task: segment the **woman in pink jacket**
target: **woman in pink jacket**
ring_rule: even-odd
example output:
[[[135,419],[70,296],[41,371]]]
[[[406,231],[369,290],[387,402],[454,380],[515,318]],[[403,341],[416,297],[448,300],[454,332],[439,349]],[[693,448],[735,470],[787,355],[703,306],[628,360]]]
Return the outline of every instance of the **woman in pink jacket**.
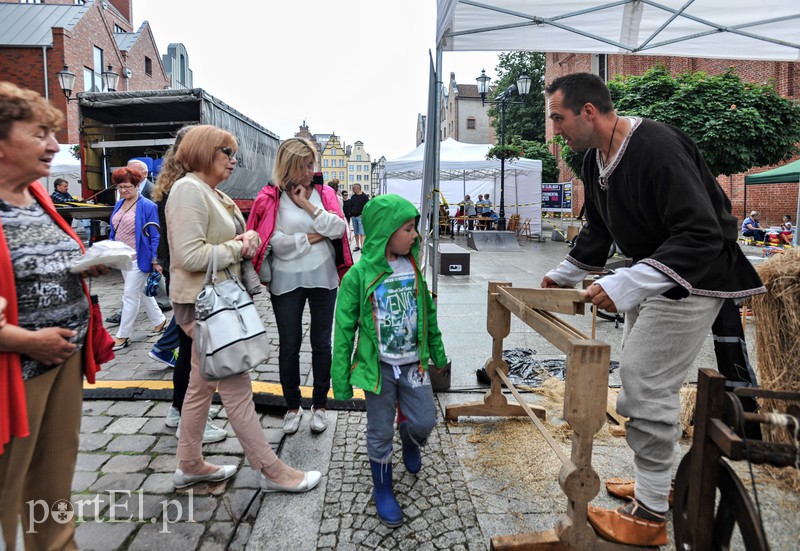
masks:
[[[275,185],[269,184],[260,192],[253,205],[246,227],[258,231],[263,244],[252,261],[258,273],[271,248],[271,280],[269,284],[272,304],[279,332],[279,370],[281,383],[288,410],[284,418],[283,431],[291,435],[298,430],[302,417],[299,355],[303,332],[302,317],[307,301],[311,314],[310,338],[312,347],[313,392],[310,427],[313,432],[323,432],[327,427],[326,409],[330,380],[332,326],[337,290],[341,276],[353,262],[345,235],[346,223],[334,190],[321,181],[315,182],[316,149],[309,141],[294,137],[283,142],[277,152],[273,175]]]

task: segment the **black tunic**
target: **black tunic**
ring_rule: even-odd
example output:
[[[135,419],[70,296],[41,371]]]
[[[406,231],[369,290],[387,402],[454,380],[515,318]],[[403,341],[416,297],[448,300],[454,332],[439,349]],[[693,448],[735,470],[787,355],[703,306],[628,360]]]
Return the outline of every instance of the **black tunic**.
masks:
[[[585,188],[587,221],[567,259],[576,266],[591,271],[604,267],[611,242],[615,241],[622,253],[638,262],[646,263],[676,282],[677,286],[663,294],[670,298],[684,298],[689,294],[725,298],[739,298],[766,292],[758,275],[737,244],[738,222],[731,212],[731,205],[693,141],[679,129],[644,118],[631,136],[616,166],[607,179],[606,190],[601,185],[596,149],[589,150],[584,157],[582,176]]]

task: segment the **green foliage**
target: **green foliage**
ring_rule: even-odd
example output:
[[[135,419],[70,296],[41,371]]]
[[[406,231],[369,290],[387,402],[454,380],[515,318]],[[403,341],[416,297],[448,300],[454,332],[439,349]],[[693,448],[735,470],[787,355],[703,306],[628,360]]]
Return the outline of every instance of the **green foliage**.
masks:
[[[732,69],[721,75],[710,76],[703,72],[683,73],[673,77],[662,65],[649,70],[641,76],[618,77],[608,84],[616,108],[620,114],[642,116],[678,127],[688,134],[697,144],[714,174],[730,175],[746,171],[753,167],[776,164],[789,159],[798,151],[797,144],[800,140],[800,105],[779,95],[770,84],[744,83]]]
[[[561,135],[553,137],[552,142],[558,144],[561,149],[561,156],[565,163],[579,179],[580,179],[585,151],[576,151],[570,148]]]
[[[520,145],[508,143],[504,145],[495,145],[489,149],[486,155],[486,159],[489,160],[494,158],[499,159],[514,160],[525,155],[525,149]]]
[[[537,141],[527,140],[521,140],[518,142],[524,151],[523,157],[542,161],[542,182],[558,182],[560,178],[558,163],[557,159],[549,150],[546,144]]]
[[[76,159],[80,160],[81,156],[80,155],[80,144],[75,144],[71,146],[70,151],[71,155]]]
[[[532,79],[529,93],[524,97],[513,96],[513,102],[522,102],[521,105],[507,105],[505,110],[506,136],[518,136],[525,140],[545,142],[545,107],[543,94],[545,70],[545,54],[532,52],[515,51],[500,53],[497,69],[498,73],[497,80],[493,83],[490,94],[487,95],[487,100],[492,100],[511,85],[515,83],[518,76],[524,73]],[[492,105],[488,111],[489,116],[493,118],[492,123],[499,140],[501,133],[501,121],[500,110],[496,105]]]

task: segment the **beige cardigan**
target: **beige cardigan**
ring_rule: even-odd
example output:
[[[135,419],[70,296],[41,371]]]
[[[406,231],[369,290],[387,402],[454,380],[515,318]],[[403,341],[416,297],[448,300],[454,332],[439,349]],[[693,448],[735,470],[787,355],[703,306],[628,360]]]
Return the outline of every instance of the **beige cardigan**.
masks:
[[[213,245],[217,245],[218,280],[228,279],[222,270],[227,267],[235,276],[240,276],[242,242],[234,240],[236,233],[233,216],[238,218],[243,229],[245,224],[242,214],[231,198],[219,191],[214,190],[194,173],[188,173],[172,186],[165,210],[167,220],[170,255],[170,299],[175,303],[194,304],[197,296],[202,289]]]

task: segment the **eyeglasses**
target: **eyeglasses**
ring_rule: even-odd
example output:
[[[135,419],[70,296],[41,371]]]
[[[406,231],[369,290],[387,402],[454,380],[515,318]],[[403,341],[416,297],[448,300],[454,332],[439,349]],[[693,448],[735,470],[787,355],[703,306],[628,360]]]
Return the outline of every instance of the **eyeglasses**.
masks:
[[[224,154],[230,159],[236,158],[235,157],[237,152],[231,148],[227,147],[222,147],[218,149]]]
[[[119,190],[130,190],[135,188],[135,186],[129,185],[128,186],[118,185],[117,188]]]

